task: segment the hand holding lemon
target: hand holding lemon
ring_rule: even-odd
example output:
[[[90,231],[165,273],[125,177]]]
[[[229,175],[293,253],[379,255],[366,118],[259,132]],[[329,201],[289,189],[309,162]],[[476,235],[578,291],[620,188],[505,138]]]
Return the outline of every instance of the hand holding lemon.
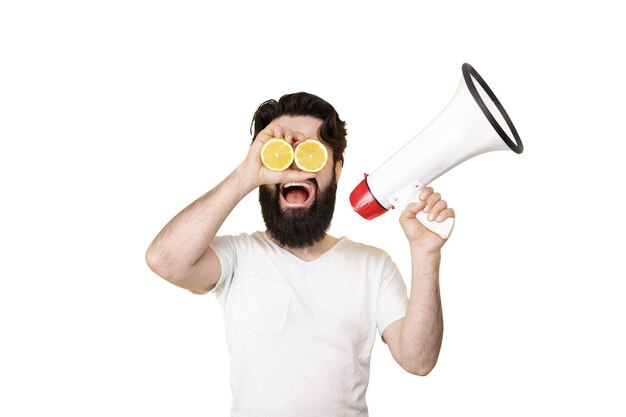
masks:
[[[261,185],[303,181],[316,177],[318,172],[327,162],[328,152],[325,146],[317,139],[306,139],[305,133],[292,131],[278,123],[272,122],[257,134],[251,145],[248,154],[237,170],[242,186],[247,189],[251,190]],[[298,146],[293,146],[293,143],[298,143]]]

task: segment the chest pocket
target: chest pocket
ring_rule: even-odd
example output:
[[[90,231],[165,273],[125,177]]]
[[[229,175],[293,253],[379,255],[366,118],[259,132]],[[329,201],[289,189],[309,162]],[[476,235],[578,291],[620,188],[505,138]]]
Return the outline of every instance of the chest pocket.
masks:
[[[261,279],[248,277],[245,281],[243,295],[243,315],[245,324],[257,332],[282,332],[287,316],[291,295],[291,288],[285,284],[273,282]]]

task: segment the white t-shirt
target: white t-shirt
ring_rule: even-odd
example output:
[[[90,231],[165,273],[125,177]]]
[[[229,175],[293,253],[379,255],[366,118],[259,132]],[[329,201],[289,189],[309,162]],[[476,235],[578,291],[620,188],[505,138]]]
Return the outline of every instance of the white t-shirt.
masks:
[[[380,249],[353,242],[344,237],[333,247],[316,260],[307,263],[275,243],[262,232],[216,237],[211,245],[221,262],[222,272],[214,292],[224,312],[225,327],[230,359],[231,385],[233,396],[231,417],[368,417],[365,397],[369,379],[370,358],[377,331],[381,334],[389,324],[405,316],[408,303],[407,288],[396,266],[388,255]]]

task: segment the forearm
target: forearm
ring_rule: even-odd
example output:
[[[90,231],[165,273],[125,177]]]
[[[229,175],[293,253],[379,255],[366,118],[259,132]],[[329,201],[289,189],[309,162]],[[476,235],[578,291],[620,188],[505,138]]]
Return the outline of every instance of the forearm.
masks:
[[[181,270],[192,267],[207,249],[210,243],[227,217],[235,207],[256,185],[238,168],[227,177],[218,185],[185,208],[167,223],[149,246],[146,257],[153,259],[160,265],[169,265]]]
[[[408,308],[403,323],[400,339],[401,352],[407,366],[421,376],[429,373],[435,365],[441,348],[443,332],[443,321],[439,283],[439,270],[441,255],[440,251],[434,252],[426,252],[416,247],[411,247],[412,271],[411,287]]]

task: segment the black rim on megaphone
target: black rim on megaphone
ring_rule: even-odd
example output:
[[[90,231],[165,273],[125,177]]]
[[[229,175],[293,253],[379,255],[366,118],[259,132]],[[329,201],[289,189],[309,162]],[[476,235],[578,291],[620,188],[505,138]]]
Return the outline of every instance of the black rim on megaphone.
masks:
[[[523,144],[510,118],[501,103],[484,80],[472,66],[468,63],[464,63],[462,67],[463,77],[470,92],[475,100],[490,123],[502,139],[509,147],[513,151],[518,154],[523,153]],[[507,134],[497,121],[483,100],[475,86],[472,77],[478,82],[491,99],[503,117],[514,137],[515,141],[507,135]]]

